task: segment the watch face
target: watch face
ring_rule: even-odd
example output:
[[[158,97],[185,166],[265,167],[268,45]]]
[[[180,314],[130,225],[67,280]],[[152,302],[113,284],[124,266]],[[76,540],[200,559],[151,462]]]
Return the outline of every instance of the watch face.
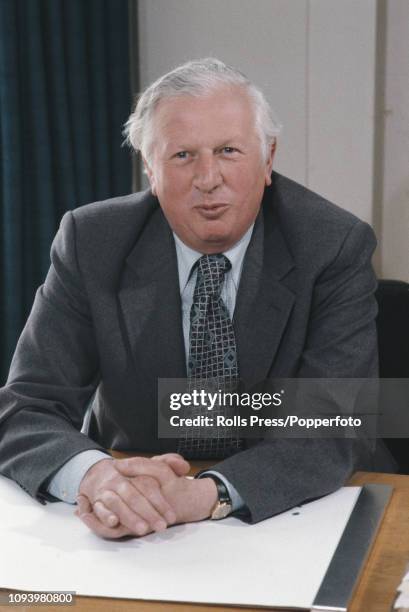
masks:
[[[213,520],[218,520],[224,518],[229,515],[229,514],[231,510],[231,504],[226,502],[219,502],[216,506],[212,513],[211,518]]]

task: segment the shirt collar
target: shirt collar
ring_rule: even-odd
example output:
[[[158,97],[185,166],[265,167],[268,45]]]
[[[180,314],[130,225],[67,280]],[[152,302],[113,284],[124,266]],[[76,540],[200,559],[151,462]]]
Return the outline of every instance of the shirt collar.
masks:
[[[203,254],[192,249],[188,246],[173,232],[175,242],[178,266],[180,293],[182,294],[187,284],[194,265]],[[233,281],[236,288],[238,287],[242,269],[244,257],[245,253],[250,241],[254,226],[254,222],[239,241],[231,248],[223,253],[228,258],[232,265],[231,272]]]

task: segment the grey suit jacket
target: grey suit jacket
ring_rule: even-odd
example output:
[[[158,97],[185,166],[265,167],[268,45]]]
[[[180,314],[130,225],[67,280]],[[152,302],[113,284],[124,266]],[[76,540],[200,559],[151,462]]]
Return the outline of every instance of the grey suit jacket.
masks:
[[[155,197],[149,191],[81,207],[65,215],[51,251],[52,264],[44,284],[38,289],[33,308],[16,349],[7,384],[0,392],[0,472],[15,480],[39,501],[48,499],[44,489],[50,477],[71,457],[86,449],[104,448],[159,453],[175,450],[177,441],[157,438],[157,377],[177,378],[186,376],[176,253],[172,234]],[[245,258],[234,318],[241,378],[249,385],[268,377],[370,377],[377,374],[376,307],[374,296],[376,281],[369,263],[376,241],[370,226],[292,181],[274,173],[272,186],[266,189],[260,214]],[[368,469],[370,458],[363,444],[349,440],[293,440],[252,441],[244,451],[217,464],[217,469],[231,481],[249,507],[249,521],[258,521],[299,503],[328,493],[341,486],[358,464]],[[87,405],[96,389],[89,437],[79,432]]]

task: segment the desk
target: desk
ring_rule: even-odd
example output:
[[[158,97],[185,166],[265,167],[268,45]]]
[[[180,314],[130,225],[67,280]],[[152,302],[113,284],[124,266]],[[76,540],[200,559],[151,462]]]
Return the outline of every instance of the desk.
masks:
[[[358,472],[349,481],[350,485],[377,484],[388,484],[394,487],[391,501],[357,587],[349,612],[390,612],[396,590],[409,558],[409,476]],[[214,611],[243,612],[251,610],[251,608],[244,608],[185,604],[165,603],[99,598],[77,597],[77,606],[35,607],[0,606],[0,612],[10,612],[14,609],[37,612],[54,609],[59,612],[206,612]],[[207,465],[198,461],[195,471]]]

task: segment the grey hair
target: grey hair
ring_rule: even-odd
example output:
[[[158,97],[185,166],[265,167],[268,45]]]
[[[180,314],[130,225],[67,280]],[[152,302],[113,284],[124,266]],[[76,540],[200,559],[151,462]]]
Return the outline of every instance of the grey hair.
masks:
[[[262,154],[268,158],[271,146],[275,140],[281,129],[281,125],[261,90],[252,83],[243,73],[215,58],[206,58],[187,62],[162,76],[150,85],[137,99],[134,109],[124,127],[125,143],[131,146],[136,152],[140,151],[149,162],[151,156],[153,140],[152,120],[154,112],[159,102],[165,98],[185,95],[202,96],[223,85],[233,85],[245,87],[254,105],[255,117],[255,126],[261,142]]]

